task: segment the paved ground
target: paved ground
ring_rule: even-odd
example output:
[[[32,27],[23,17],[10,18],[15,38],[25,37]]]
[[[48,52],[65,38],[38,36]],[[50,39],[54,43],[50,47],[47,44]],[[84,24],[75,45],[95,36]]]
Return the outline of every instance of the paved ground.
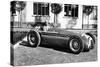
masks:
[[[63,49],[61,48],[57,49],[41,46],[40,46],[36,48],[25,46],[29,44],[27,44],[23,46],[24,45],[19,45],[19,43],[21,43],[22,38],[25,37],[27,32],[22,33],[18,32],[15,32],[13,36],[13,41],[15,42],[11,44],[17,44],[15,45],[14,46],[14,65],[16,66],[31,65],[35,65],[46,64],[50,64],[65,63],[80,62],[95,61],[97,60],[97,44],[96,44],[94,49],[89,51],[90,52],[83,52],[77,55],[67,52],[63,51]]]
[[[75,55],[71,53],[66,52],[58,50],[55,50],[51,48],[46,48],[41,46],[36,48],[29,47],[20,45],[16,45],[18,46],[14,48],[14,65],[16,66],[31,65],[35,65],[46,64],[50,64],[65,63],[80,62],[95,61],[97,60],[97,44],[96,44],[94,49],[88,52],[83,52],[77,55]]]

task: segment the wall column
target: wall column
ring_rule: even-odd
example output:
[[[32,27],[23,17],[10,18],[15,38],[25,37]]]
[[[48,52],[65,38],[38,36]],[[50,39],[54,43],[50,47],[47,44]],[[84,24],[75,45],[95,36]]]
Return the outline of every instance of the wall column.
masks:
[[[80,5],[79,4],[78,15],[79,20],[78,21],[80,28],[81,30],[83,27],[83,7],[84,6]]]

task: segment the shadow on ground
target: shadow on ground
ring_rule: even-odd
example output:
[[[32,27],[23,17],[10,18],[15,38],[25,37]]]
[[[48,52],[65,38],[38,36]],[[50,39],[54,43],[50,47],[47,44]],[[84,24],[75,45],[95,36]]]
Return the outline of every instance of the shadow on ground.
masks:
[[[59,46],[55,44],[53,45],[47,44],[43,45],[45,44],[41,44],[37,47],[41,47],[51,49],[58,51],[69,53],[71,53],[71,51],[67,48]],[[20,45],[32,48],[37,48],[35,47],[30,46],[28,42],[24,41],[20,44]]]

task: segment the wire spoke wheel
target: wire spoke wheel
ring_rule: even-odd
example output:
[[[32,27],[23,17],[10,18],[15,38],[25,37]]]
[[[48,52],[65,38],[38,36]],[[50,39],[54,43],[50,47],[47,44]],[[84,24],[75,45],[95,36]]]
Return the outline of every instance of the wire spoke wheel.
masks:
[[[70,46],[71,47],[73,51],[78,51],[80,49],[80,45],[78,41],[75,39],[73,39],[72,41],[71,39]]]
[[[38,47],[36,46],[40,45],[41,40],[40,35],[37,31],[33,30],[34,31],[30,31],[27,36],[28,37],[27,41],[28,40],[29,45],[33,47]]]
[[[74,39],[72,39],[70,43],[70,48],[74,51],[78,51],[80,48],[80,42],[79,44],[78,40]]]
[[[78,54],[83,51],[84,46],[82,41],[81,38],[78,37],[78,36],[74,36],[70,38],[68,45],[71,52],[75,54]]]
[[[33,35],[29,35],[30,45],[35,45],[36,41],[36,38],[34,34]]]

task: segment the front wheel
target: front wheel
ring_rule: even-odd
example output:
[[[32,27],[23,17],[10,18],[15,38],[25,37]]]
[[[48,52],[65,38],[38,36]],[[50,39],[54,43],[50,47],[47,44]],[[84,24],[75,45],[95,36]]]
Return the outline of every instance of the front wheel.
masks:
[[[78,37],[78,36],[74,36],[70,38],[68,45],[71,52],[75,54],[78,54],[83,51],[84,47],[83,43],[81,39],[81,38]]]
[[[29,45],[33,47],[38,47],[36,46],[40,45],[41,40],[40,35],[37,31],[33,30],[29,32],[27,36],[27,38]]]

